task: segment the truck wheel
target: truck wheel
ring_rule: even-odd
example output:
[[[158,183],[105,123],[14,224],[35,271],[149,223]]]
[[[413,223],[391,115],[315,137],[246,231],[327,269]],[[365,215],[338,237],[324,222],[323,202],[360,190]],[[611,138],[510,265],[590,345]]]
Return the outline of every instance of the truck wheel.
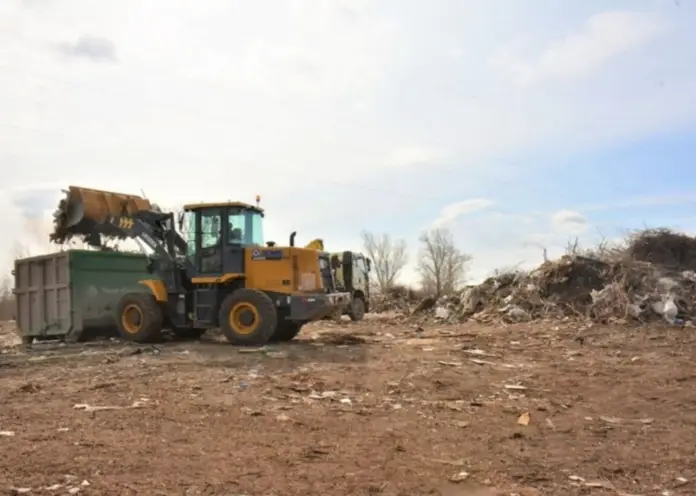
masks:
[[[152,295],[143,293],[131,293],[123,296],[116,307],[117,315],[116,322],[119,333],[122,338],[129,341],[142,342],[147,342],[155,340],[159,338],[163,327],[163,317],[161,309]]]
[[[356,297],[352,299],[349,308],[348,315],[352,321],[358,321],[362,320],[365,314],[365,305],[364,300],[360,297]]]
[[[278,318],[275,306],[270,297],[260,290],[242,288],[235,291],[222,302],[219,313],[219,321],[221,329],[228,341],[233,344],[244,345],[259,345],[266,344],[274,333],[277,325]]]
[[[290,341],[296,337],[299,333],[304,323],[285,320],[285,321],[278,322],[278,325],[275,331],[270,340],[276,342],[285,342]]]

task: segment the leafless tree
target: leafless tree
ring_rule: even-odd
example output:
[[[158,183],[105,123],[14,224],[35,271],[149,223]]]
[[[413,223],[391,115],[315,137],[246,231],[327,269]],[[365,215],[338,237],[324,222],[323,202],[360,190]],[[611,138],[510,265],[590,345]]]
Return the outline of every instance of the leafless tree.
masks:
[[[15,315],[15,300],[12,291],[13,282],[9,276],[6,276],[0,280],[0,321],[4,321],[14,319]]]
[[[372,273],[380,292],[385,292],[393,286],[397,277],[407,263],[408,258],[407,253],[406,243],[403,239],[394,240],[387,234],[383,234],[378,237],[372,233],[365,231],[362,234],[364,247],[367,255],[372,260]]]
[[[466,279],[467,266],[472,257],[458,249],[455,245],[451,232],[445,228],[436,228],[422,234],[420,238],[422,245],[418,261],[418,269],[420,273],[423,290],[438,296],[452,292],[460,287]]]

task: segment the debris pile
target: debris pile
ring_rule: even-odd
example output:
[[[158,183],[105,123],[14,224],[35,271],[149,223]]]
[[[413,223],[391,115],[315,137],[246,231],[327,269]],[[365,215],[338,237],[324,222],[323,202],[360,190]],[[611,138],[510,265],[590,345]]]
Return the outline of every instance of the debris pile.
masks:
[[[418,292],[408,287],[398,285],[391,288],[385,292],[372,295],[370,299],[371,311],[376,313],[393,312],[398,312],[408,314],[413,305],[417,303],[422,299],[422,295]]]
[[[488,279],[479,285],[466,287],[461,293],[428,302],[424,301],[413,311],[415,315],[431,315],[440,320],[451,321],[475,320],[481,322],[503,321],[516,322],[547,318],[577,317],[603,323],[644,322],[663,319],[671,323],[683,324],[696,318],[696,238],[666,230],[661,229],[644,231],[630,235],[625,247],[594,253],[589,251],[584,255],[570,254],[553,261],[547,261],[531,272],[509,272]]]

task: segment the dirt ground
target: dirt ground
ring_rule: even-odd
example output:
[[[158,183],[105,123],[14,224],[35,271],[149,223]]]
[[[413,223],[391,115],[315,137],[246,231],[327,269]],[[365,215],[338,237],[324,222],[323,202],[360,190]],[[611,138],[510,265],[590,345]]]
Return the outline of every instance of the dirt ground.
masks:
[[[696,465],[693,460],[696,431],[696,329],[580,327],[571,323],[537,323],[503,327],[415,325],[371,318],[361,323],[320,323],[307,327],[296,342],[260,350],[238,349],[212,339],[147,346],[97,343],[86,345],[36,345],[30,350],[6,345],[0,356],[0,490],[10,494],[311,495],[665,495],[696,494]]]

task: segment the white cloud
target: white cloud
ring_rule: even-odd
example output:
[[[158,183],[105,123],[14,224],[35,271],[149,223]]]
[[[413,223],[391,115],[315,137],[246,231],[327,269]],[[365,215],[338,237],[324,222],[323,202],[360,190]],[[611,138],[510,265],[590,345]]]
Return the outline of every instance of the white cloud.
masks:
[[[442,209],[438,218],[433,223],[433,227],[444,227],[448,224],[456,220],[460,217],[467,214],[486,209],[494,205],[494,202],[488,199],[482,198],[474,198],[447,205]]]
[[[563,155],[636,141],[651,134],[677,130],[696,121],[696,69],[683,61],[693,59],[696,36],[684,8],[675,13],[591,11],[591,6],[548,10],[549,0],[523,2],[500,9],[492,4],[470,0],[436,0],[428,4],[410,0],[391,5],[363,0],[318,3],[307,0],[256,2],[161,0],[104,0],[94,3],[77,0],[0,1],[0,161],[3,165],[2,205],[0,261],[9,266],[14,241],[39,248],[48,233],[36,237],[25,230],[26,217],[37,217],[70,184],[148,195],[161,206],[216,199],[252,200],[258,192],[267,211],[267,237],[283,243],[294,229],[301,244],[319,235],[334,249],[359,246],[359,230],[368,229],[415,241],[422,227],[436,221],[451,228],[464,249],[474,253],[476,271],[539,259],[538,243],[562,247],[568,235],[544,215],[518,213],[538,208],[519,204],[515,215],[494,211],[510,191],[523,191],[527,180],[564,182],[560,164],[548,178],[528,157],[543,151]],[[503,39],[525,47],[531,32],[545,42],[531,59],[513,53],[502,63],[547,84],[512,87],[488,64]],[[587,208],[576,206],[578,212],[591,212],[596,200],[588,191]],[[654,79],[669,75],[669,91],[663,91]],[[444,207],[453,198],[471,199]]]
[[[389,152],[383,164],[388,167],[403,167],[433,164],[446,159],[448,156],[448,151],[438,148],[413,145],[406,145],[395,149]]]
[[[458,246],[464,251],[474,257],[471,267],[470,282],[477,282],[491,275],[495,269],[518,267],[524,269],[528,269],[538,266],[543,260],[544,250],[550,258],[562,255],[570,240],[577,238],[584,244],[590,244],[596,241],[594,233],[579,228],[582,216],[579,212],[563,211],[551,215],[545,214],[510,213],[491,210],[486,210],[475,216],[463,216],[457,219],[456,225],[451,228]]]
[[[551,218],[554,228],[560,232],[572,234],[580,234],[586,230],[588,222],[585,216],[579,212],[574,210],[564,209],[554,213]]]
[[[585,75],[597,70],[610,61],[623,53],[637,48],[666,30],[665,23],[654,14],[628,11],[617,11],[600,13],[590,17],[582,29],[557,40],[551,40],[535,61],[524,60],[519,54],[503,51],[492,57],[491,62],[521,84],[533,83],[550,78],[567,79]]]

